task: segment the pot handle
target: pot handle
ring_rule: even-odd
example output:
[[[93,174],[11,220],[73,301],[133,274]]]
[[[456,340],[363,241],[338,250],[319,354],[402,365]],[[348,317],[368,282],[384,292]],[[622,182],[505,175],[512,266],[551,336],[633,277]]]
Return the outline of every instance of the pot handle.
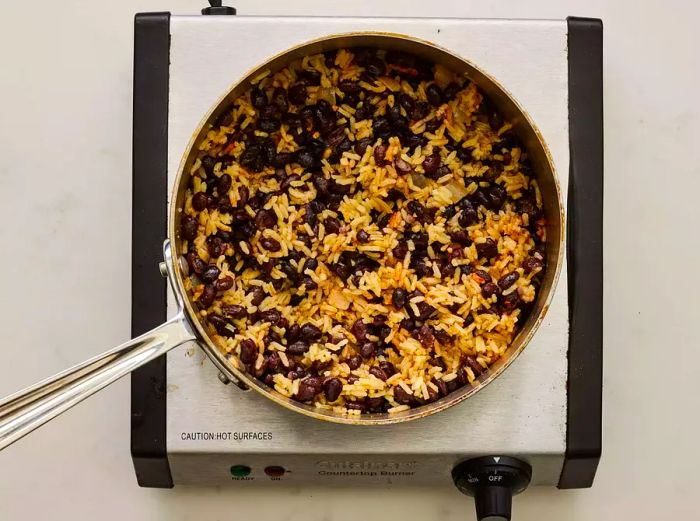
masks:
[[[180,297],[175,289],[179,309],[176,316],[152,330],[96,357],[27,388],[0,401],[0,450],[118,379],[173,348],[196,338],[184,314]],[[165,262],[172,287],[177,288],[173,281],[169,244],[166,240],[164,247]]]

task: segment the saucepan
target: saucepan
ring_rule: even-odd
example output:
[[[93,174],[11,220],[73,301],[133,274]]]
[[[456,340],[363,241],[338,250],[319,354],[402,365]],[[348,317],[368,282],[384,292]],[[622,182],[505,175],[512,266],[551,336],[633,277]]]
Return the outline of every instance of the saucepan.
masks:
[[[4,447],[116,380],[183,343],[196,340],[211,361],[226,377],[252,389],[286,408],[316,419],[346,424],[377,425],[409,421],[442,411],[470,397],[501,374],[526,347],[546,313],[559,275],[563,254],[564,216],[559,187],[550,155],[542,137],[529,116],[497,81],[468,61],[434,44],[404,35],[380,33],[350,33],[330,36],[302,44],[275,56],[246,75],[229,89],[213,107],[196,130],[183,156],[172,193],[168,227],[168,239],[163,246],[164,264],[170,287],[176,298],[178,309],[174,316],[164,324],[107,352],[4,399],[0,404],[0,448]],[[394,414],[387,413],[347,415],[301,403],[284,396],[239,368],[215,345],[199,315],[184,282],[185,273],[180,224],[191,167],[196,158],[198,147],[213,124],[229,104],[251,85],[251,80],[266,70],[275,71],[304,56],[342,48],[353,48],[358,46],[404,51],[442,65],[455,72],[464,74],[478,85],[505,118],[512,122],[516,133],[526,150],[541,192],[546,222],[546,267],[538,294],[528,318],[504,355],[470,385],[465,386],[434,402]]]

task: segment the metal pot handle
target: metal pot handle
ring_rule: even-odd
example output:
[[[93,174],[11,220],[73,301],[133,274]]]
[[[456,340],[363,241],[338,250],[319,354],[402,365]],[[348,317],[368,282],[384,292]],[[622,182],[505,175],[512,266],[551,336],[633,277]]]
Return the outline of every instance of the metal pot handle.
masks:
[[[96,357],[27,388],[0,401],[0,450],[123,376],[181,344],[196,338],[189,323],[185,317],[181,300],[175,289],[179,309],[176,316],[152,330]],[[171,287],[176,288],[173,278],[170,245],[167,240],[164,246],[164,256]]]

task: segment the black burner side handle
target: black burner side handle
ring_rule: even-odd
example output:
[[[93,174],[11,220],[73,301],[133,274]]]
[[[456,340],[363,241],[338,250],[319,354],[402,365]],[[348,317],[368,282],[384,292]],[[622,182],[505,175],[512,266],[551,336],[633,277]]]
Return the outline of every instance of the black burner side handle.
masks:
[[[603,344],[603,87],[602,83],[603,27],[601,19],[567,18],[568,38],[570,164],[569,180],[567,249],[570,328],[568,360],[566,453],[558,488],[587,488],[592,485],[601,454],[602,440],[602,366]]]

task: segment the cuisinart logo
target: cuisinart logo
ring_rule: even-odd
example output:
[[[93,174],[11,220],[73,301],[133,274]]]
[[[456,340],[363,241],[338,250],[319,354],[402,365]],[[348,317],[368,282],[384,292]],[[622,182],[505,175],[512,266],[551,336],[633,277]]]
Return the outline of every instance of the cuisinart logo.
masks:
[[[402,462],[392,461],[383,462],[364,460],[356,460],[332,461],[324,460],[316,463],[319,475],[326,476],[414,476],[416,468],[416,461],[411,461]]]

